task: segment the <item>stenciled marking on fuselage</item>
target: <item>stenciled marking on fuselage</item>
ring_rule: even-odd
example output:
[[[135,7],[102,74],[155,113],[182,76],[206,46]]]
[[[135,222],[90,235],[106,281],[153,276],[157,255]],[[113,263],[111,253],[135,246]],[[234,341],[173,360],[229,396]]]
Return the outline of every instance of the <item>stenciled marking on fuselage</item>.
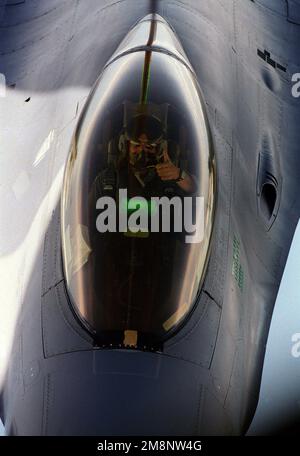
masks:
[[[240,242],[236,236],[234,234],[233,243],[233,257],[232,270],[232,274],[234,277],[241,292],[243,292],[244,288],[244,271],[241,264],[240,259]]]
[[[271,57],[271,53],[266,50],[262,51],[259,49],[257,49],[257,55],[263,60],[271,66],[276,69],[278,69],[282,71],[282,72],[286,72],[287,70],[287,68],[277,62],[273,59]]]

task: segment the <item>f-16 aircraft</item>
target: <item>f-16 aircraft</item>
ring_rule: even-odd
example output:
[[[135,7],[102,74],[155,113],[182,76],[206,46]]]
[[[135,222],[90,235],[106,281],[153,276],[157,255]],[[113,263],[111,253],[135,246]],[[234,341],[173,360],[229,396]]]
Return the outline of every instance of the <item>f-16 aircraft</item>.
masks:
[[[1,416],[7,435],[245,435],[257,407],[266,343],[275,300],[300,212],[299,101],[292,95],[293,75],[300,73],[300,2],[295,0],[161,0],[51,0],[2,1],[0,5],[0,45],[1,99],[0,274],[1,285],[0,330]],[[171,202],[169,230],[144,228],[146,223],[161,214],[158,198]],[[182,230],[178,229],[179,214],[195,214]]]

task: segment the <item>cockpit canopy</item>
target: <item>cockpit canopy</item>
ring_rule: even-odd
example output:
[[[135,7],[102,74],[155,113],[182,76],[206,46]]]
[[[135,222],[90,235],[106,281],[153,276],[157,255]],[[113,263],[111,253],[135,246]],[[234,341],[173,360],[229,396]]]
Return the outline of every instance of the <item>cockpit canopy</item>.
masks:
[[[185,63],[161,49],[154,50],[148,45],[144,48],[119,56],[108,65],[96,83],[84,108],[73,138],[65,174],[62,203],[62,250],[66,283],[71,302],[78,316],[100,345],[150,348],[158,346],[176,330],[194,306],[203,281],[208,258],[215,203],[215,176],[214,157],[203,100],[194,75]]]

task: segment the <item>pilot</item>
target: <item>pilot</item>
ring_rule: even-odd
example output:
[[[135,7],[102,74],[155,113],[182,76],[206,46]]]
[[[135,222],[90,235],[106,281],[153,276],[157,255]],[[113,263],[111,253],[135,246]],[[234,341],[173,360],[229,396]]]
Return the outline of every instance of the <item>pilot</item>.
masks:
[[[168,142],[164,139],[163,132],[160,121],[151,116],[141,115],[131,121],[127,127],[125,142],[120,148],[123,152],[119,161],[119,170],[124,163],[124,160],[128,160],[132,171],[135,177],[142,187],[148,190],[152,189],[152,193],[155,194],[155,189],[161,188],[161,183],[164,183],[163,187],[166,188],[174,183],[184,192],[189,193],[195,192],[196,188],[195,178],[187,172],[180,164],[180,153],[174,144],[170,153]],[[124,140],[124,136],[119,144]]]
[[[174,181],[180,188],[186,192],[191,193],[195,190],[195,183],[194,178],[189,175],[185,170],[174,164],[169,156],[167,142],[164,142],[162,155],[157,154],[156,151],[158,146],[149,144],[149,141],[146,133],[142,133],[139,137],[137,142],[129,141],[129,145],[130,163],[135,165],[136,161],[134,159],[136,155],[140,157],[143,151],[146,155],[146,167],[148,171],[151,168],[155,169],[156,173],[162,181],[166,182],[169,181]]]
[[[164,130],[160,121],[156,117],[144,114],[140,114],[132,118],[120,135],[117,141],[111,140],[108,147],[106,167],[100,171],[94,182],[93,189],[93,200],[97,200],[101,196],[110,196],[117,199],[118,189],[127,189],[129,199],[139,195],[146,198],[166,196],[171,197],[176,195],[182,197],[195,194],[197,188],[196,179],[186,167],[193,165],[186,160],[186,151],[182,151],[174,141],[165,139]]]

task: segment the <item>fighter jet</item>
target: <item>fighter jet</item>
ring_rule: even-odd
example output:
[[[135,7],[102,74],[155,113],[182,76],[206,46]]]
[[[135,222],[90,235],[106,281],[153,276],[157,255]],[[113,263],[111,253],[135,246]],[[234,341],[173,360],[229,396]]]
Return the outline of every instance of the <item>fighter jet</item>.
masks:
[[[299,67],[300,3],[294,0],[151,1],[141,0],[36,1],[16,2],[8,0],[0,4],[1,137],[1,263],[0,345],[1,349],[1,416],[7,435],[242,435],[249,429],[257,404],[267,338],[276,296],[300,212],[299,105],[294,86]]]

